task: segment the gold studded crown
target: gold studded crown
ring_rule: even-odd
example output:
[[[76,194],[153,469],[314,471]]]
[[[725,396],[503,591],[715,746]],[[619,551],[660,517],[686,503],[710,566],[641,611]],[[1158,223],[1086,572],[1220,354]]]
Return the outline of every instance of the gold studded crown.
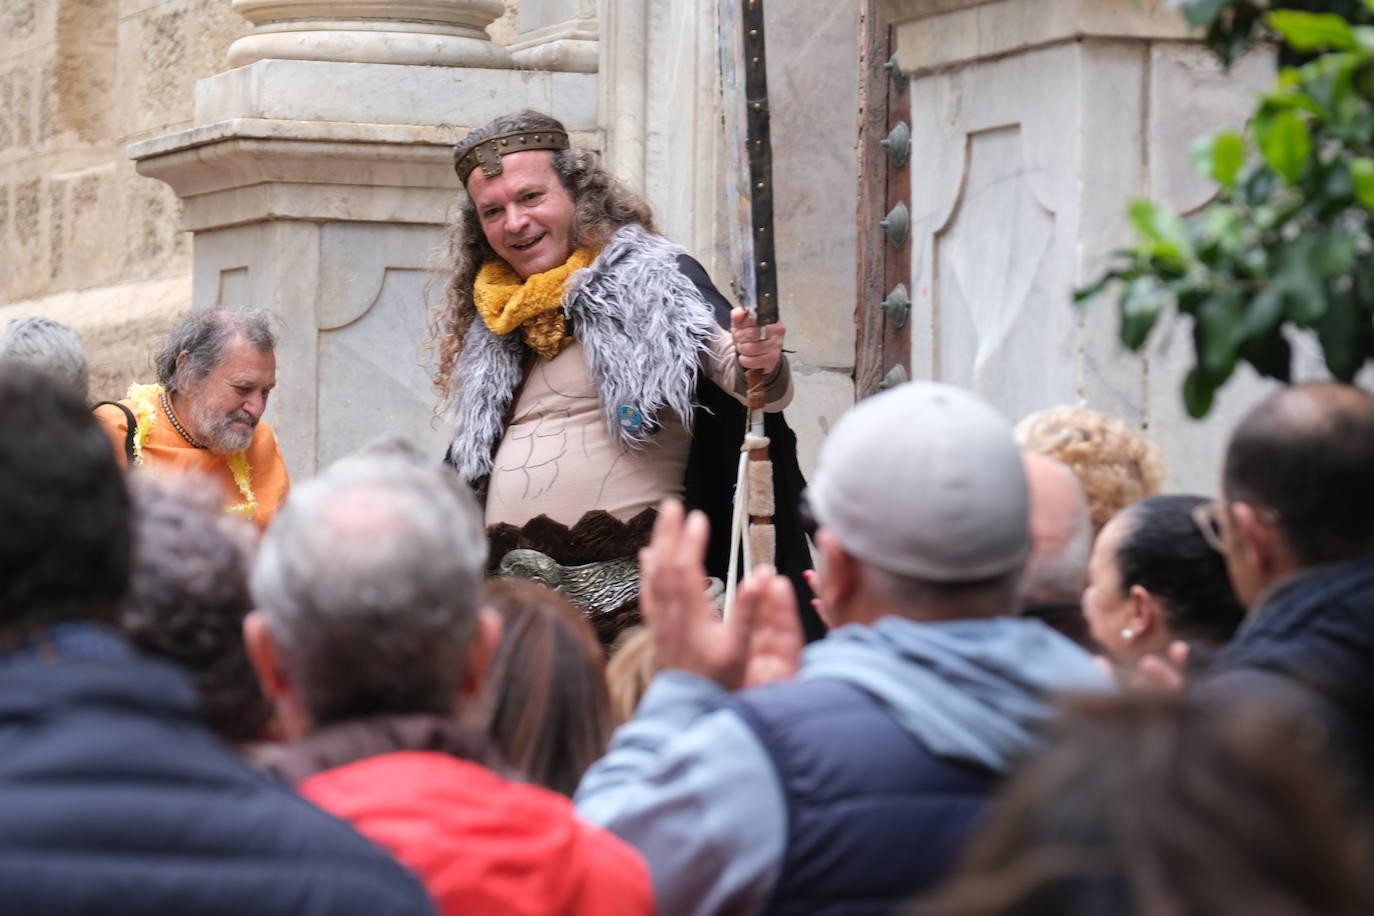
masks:
[[[460,180],[465,184],[471,172],[480,165],[485,178],[492,178],[502,173],[501,157],[517,152],[528,150],[563,150],[569,147],[567,132],[555,129],[508,131],[485,139],[461,155],[455,154],[455,169]]]

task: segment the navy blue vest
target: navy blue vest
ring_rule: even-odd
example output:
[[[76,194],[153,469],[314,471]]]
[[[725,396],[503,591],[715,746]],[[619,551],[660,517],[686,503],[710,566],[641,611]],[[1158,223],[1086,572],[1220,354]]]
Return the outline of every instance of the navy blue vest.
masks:
[[[990,769],[935,758],[867,691],[841,680],[815,679],[774,685],[736,694],[727,702],[757,734],[775,766],[787,805],[788,833],[779,879],[766,912],[777,914],[889,914],[949,874],[1001,777]]]

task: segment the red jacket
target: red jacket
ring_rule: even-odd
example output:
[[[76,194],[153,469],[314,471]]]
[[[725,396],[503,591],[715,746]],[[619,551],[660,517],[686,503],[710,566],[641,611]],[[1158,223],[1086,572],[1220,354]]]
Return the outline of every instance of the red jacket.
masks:
[[[298,785],[298,791],[324,809],[348,821],[419,875],[444,915],[529,916],[539,915],[640,916],[653,913],[652,888],[647,868],[639,853],[611,834],[580,818],[567,798],[536,786],[509,781],[477,764],[436,751],[402,751],[373,756],[310,776]]]

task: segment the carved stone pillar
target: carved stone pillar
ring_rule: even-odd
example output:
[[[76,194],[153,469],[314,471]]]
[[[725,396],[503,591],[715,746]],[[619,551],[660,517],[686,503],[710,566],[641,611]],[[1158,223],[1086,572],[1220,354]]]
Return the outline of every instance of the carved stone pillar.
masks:
[[[468,130],[498,115],[529,107],[550,112],[565,121],[577,144],[598,146],[596,75],[512,70],[505,51],[476,34],[503,8],[499,0],[409,0],[317,2],[233,0],[259,28],[230,48],[229,63],[251,62],[197,83],[194,127],[134,144],[129,152],[141,174],[167,182],[182,201],[182,219],[193,238],[193,309],[268,307],[279,317],[278,386],[269,414],[292,475],[303,476],[383,433],[405,435],[437,458],[450,431],[431,422],[435,398],[424,363],[429,269],[458,186],[451,162],[451,145]]]
[[[521,0],[518,15],[519,32],[510,47],[511,54],[517,66],[530,69],[581,72],[596,72],[598,68],[599,38],[597,15],[597,0]]]
[[[1228,389],[1216,417],[1202,427],[1185,419],[1179,392],[1190,343],[1185,327],[1162,337],[1142,360],[1118,344],[1116,309],[1104,298],[1082,312],[1071,305],[1072,291],[1101,273],[1111,251],[1132,241],[1125,210],[1131,197],[1153,197],[1185,211],[1205,204],[1212,186],[1192,172],[1187,152],[1194,137],[1224,126],[1240,125],[1253,104],[1253,91],[1273,78],[1272,55],[1255,50],[1226,74],[1189,34],[1181,14],[1154,0],[878,0],[897,28],[899,65],[911,76],[912,183],[911,220],[913,375],[949,381],[978,391],[1013,419],[1052,404],[1081,402],[1123,416],[1159,440],[1169,458],[1170,486],[1210,491],[1216,487],[1219,450],[1235,413],[1251,404],[1250,394]]]
[[[227,63],[234,68],[265,59],[281,59],[461,67],[506,68],[513,65],[508,51],[491,40],[484,29],[504,12],[502,0],[232,0],[233,9],[254,24],[254,32],[236,41],[229,49]]]

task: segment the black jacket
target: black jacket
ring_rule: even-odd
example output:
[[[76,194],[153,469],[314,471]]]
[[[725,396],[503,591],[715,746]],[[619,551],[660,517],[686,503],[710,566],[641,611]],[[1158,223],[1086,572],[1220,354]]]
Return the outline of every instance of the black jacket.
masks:
[[[99,653],[41,663],[7,659],[0,673],[0,913],[31,916],[154,914],[324,916],[409,916],[434,912],[424,890],[412,875],[351,828],[245,766],[202,725],[194,686],[168,663],[139,656],[115,634],[92,625],[83,636]]]
[[[1234,640],[1214,657],[1195,686],[1195,692],[1204,699],[1253,704],[1269,709],[1286,704],[1314,717],[1325,728],[1335,761],[1349,765],[1358,790],[1368,799],[1374,799],[1374,560],[1373,556],[1309,571],[1277,587],[1264,601]]]
[[[701,509],[710,519],[711,535],[706,565],[709,574],[725,581],[728,575],[734,492],[748,411],[735,398],[699,375],[697,389],[698,406],[684,484],[684,501],[689,509]],[[777,537],[775,568],[790,579],[798,599],[798,609],[807,642],[825,636],[826,628],[811,606],[812,594],[802,575],[813,564],[800,517],[800,499],[806,483],[798,462],[796,437],[781,412],[765,414],[765,432],[770,440],[770,457],[774,470],[775,525]],[[702,264],[685,255],[678,258],[679,268],[695,285],[714,310],[718,324],[729,329],[731,306],[712,283]]]

